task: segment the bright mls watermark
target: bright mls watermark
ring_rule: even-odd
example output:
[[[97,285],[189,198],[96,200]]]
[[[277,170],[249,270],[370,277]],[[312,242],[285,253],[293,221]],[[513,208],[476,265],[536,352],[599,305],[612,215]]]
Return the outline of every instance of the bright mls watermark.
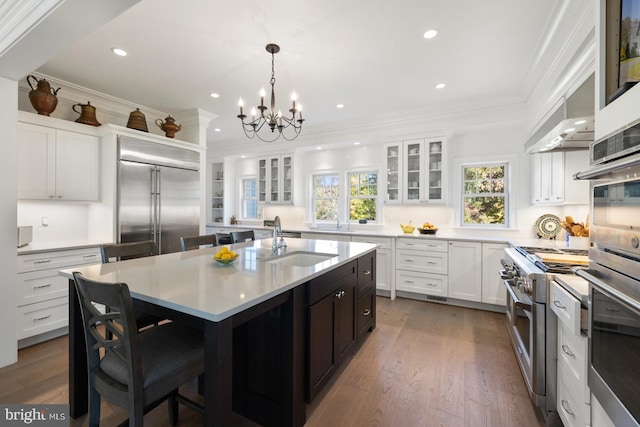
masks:
[[[18,404],[0,404],[0,426],[6,427],[15,426],[23,426],[27,425],[41,427],[68,427],[69,423],[69,405],[40,405]]]

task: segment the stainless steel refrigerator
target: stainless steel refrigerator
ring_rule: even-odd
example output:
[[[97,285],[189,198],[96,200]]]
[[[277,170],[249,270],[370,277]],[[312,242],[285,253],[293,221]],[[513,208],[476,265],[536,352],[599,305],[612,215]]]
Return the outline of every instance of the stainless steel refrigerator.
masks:
[[[128,137],[120,136],[118,140],[119,161],[118,172],[118,223],[119,243],[149,240],[155,241],[160,254],[180,251],[180,236],[197,236],[199,232],[200,202],[199,197],[199,152],[181,148],[157,144]]]

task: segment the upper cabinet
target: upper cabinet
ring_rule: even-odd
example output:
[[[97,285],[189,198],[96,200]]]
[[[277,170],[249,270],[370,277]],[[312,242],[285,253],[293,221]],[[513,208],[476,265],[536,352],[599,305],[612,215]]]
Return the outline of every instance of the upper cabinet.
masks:
[[[17,133],[17,193],[18,199],[89,201],[97,201],[99,197],[99,136],[48,127],[30,123],[18,122]]]
[[[444,155],[445,141],[441,138],[437,139],[421,139],[385,144],[384,148],[385,152],[387,168],[386,203],[396,203],[413,204],[430,202],[435,203],[445,203],[444,183],[445,179],[444,162]]]
[[[531,155],[532,175],[532,204],[589,204],[589,185],[587,181],[574,180],[572,175],[588,168],[589,160],[589,152],[585,150],[575,151],[539,153]]]
[[[293,156],[289,154],[285,155],[278,155],[260,159],[258,161],[258,202],[266,204],[293,204]]]

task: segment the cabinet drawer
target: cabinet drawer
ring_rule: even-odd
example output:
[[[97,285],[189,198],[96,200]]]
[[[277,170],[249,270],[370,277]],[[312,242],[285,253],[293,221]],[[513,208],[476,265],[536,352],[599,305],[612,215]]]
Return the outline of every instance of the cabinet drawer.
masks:
[[[375,287],[376,279],[376,253],[374,252],[363,256],[358,259],[358,288],[359,292],[364,292],[370,288]]]
[[[317,302],[337,289],[352,281],[357,282],[357,259],[342,266],[330,271],[319,277],[309,281],[308,303],[311,305]]]
[[[396,253],[396,269],[407,270],[419,272],[442,274],[447,274],[448,270],[448,254],[440,252],[429,252],[410,250],[398,250]]]
[[[32,272],[17,274],[16,300],[17,306],[21,306],[34,303],[66,296],[69,288],[68,283],[68,279],[63,277],[58,274],[58,270],[43,270]]]
[[[444,240],[429,239],[419,238],[397,238],[397,249],[425,250],[435,252],[448,252],[448,241]]]
[[[99,263],[101,259],[98,247],[97,248],[85,249],[45,252],[36,254],[20,255],[17,258],[17,272],[19,273],[49,269],[59,269],[77,265]]]
[[[447,297],[448,289],[448,285],[447,276],[443,275],[396,270],[396,289],[399,290],[423,294],[436,295]]]
[[[376,244],[380,247],[377,249],[392,249],[392,239],[388,238],[381,237],[359,236],[352,236],[351,239],[352,242],[359,242]]]
[[[19,307],[17,310],[18,339],[21,339],[47,332],[63,327],[68,326],[68,297],[65,297]]]
[[[358,336],[358,341],[361,342],[361,336],[367,332],[374,324],[375,314],[375,294],[372,288],[363,295],[360,295],[358,299],[356,316]]]
[[[581,309],[580,301],[573,297],[572,295],[556,282],[552,282],[550,292],[550,305],[553,312],[557,315],[559,322],[563,323],[574,334],[580,335]]]
[[[566,377],[574,384],[575,396],[586,403],[590,403],[590,391],[587,382],[587,378],[588,364],[587,360],[588,348],[588,341],[586,336],[573,334],[568,327],[560,323],[558,329],[558,362],[563,368]]]
[[[580,399],[576,398],[574,393],[567,378],[566,373],[559,364],[558,371],[558,386],[557,409],[565,427],[582,427],[590,425],[590,414],[591,410],[590,405],[585,403]]]

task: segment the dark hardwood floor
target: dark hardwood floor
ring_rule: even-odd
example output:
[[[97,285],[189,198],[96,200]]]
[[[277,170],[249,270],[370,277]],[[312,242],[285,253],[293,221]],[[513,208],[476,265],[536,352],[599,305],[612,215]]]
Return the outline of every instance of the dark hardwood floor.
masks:
[[[378,296],[377,327],[355,355],[343,365],[327,386],[307,408],[307,427],[342,426],[391,426],[395,427],[432,426],[543,427],[544,423],[538,411],[532,406],[510,345],[502,314],[399,298],[394,301]],[[68,372],[67,337],[62,337],[19,351],[19,363],[0,369],[0,403],[68,403]],[[115,426],[127,418],[126,412],[107,403],[102,403],[102,426]],[[145,417],[145,425],[162,427],[169,426],[166,405],[162,404]],[[202,416],[181,405],[179,426],[201,426]],[[195,382],[182,388],[182,392],[198,400]],[[70,426],[87,426],[86,416],[70,422]],[[236,426],[255,426],[252,422],[238,416]]]

